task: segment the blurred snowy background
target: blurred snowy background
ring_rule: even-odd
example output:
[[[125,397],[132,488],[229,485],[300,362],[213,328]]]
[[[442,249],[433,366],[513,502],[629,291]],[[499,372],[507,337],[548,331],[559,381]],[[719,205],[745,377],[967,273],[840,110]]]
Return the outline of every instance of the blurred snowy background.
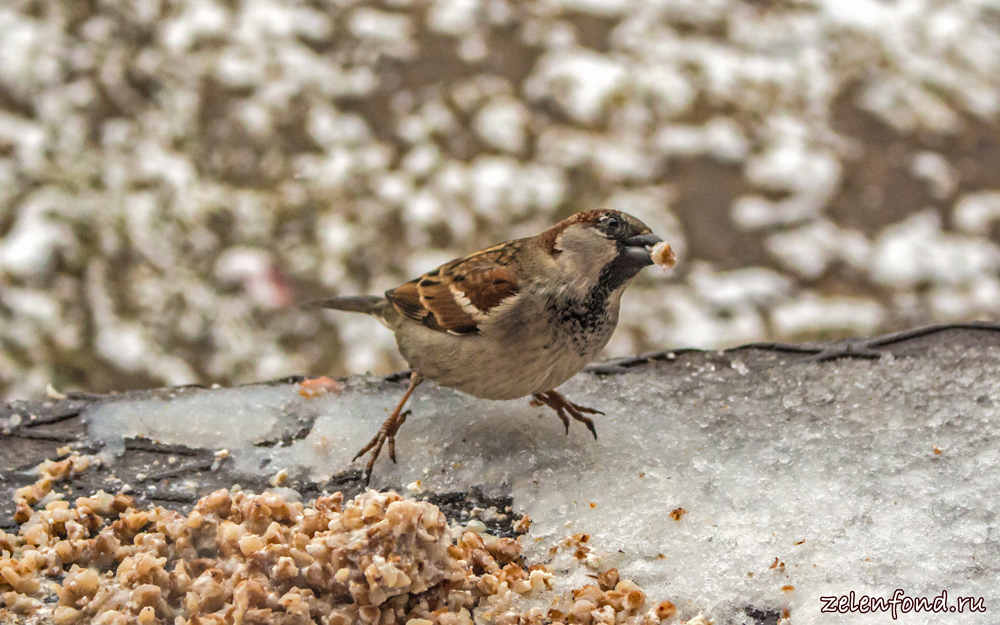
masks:
[[[960,319],[997,318],[1000,302],[1000,0],[386,0],[378,3],[341,0],[5,0],[0,7],[0,396],[23,397],[54,387],[97,391],[196,382],[242,383],[296,373],[335,374],[401,369],[390,332],[366,317],[301,310],[296,302],[329,294],[379,293],[442,262],[504,239],[533,234],[578,210],[612,206],[641,217],[680,252],[673,274],[647,271],[625,297],[621,324],[608,356],[676,346],[724,346],[762,339],[829,338]]]

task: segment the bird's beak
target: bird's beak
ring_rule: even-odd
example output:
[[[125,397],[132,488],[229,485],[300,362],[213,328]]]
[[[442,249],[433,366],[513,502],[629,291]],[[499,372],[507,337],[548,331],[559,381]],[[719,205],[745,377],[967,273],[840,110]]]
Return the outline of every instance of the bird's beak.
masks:
[[[624,256],[632,260],[642,267],[655,264],[651,257],[651,249],[654,245],[663,241],[659,236],[651,233],[633,237],[624,241]]]

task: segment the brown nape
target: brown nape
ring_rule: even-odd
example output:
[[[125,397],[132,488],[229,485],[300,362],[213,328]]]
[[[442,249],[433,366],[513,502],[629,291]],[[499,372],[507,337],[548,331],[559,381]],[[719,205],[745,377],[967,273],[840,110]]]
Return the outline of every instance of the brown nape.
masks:
[[[568,400],[556,390],[533,394],[532,406],[546,405],[556,411],[557,415],[563,422],[567,436],[569,432],[569,420],[566,414],[585,424],[596,440],[597,436],[596,429],[593,420],[583,415],[583,413],[605,415],[601,411],[576,404]]]

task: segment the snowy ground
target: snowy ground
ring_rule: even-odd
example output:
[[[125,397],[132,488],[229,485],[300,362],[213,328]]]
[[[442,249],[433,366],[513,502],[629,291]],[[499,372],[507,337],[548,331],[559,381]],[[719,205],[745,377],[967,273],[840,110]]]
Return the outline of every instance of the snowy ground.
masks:
[[[685,620],[702,611],[718,625],[751,621],[747,610],[773,615],[789,609],[792,624],[890,622],[889,615],[823,614],[821,597],[850,594],[890,599],[897,588],[910,597],[969,597],[984,598],[986,612],[955,614],[900,613],[898,623],[993,623],[1000,605],[998,531],[1000,492],[1000,332],[954,330],[886,346],[883,359],[808,363],[803,354],[745,349],[722,352],[684,353],[614,375],[581,374],[562,389],[576,401],[603,409],[608,416],[597,418],[598,441],[576,423],[567,437],[555,416],[524,401],[488,403],[427,385],[416,392],[412,415],[401,429],[396,466],[383,457],[376,466],[373,486],[443,493],[481,487],[491,496],[511,495],[514,510],[533,519],[526,542],[532,558],[548,559],[549,548],[575,533],[590,533],[589,554],[579,569],[570,559],[555,562],[569,581],[613,567],[645,588],[651,598],[675,602]],[[369,377],[351,379],[343,393],[305,400],[294,385],[186,392],[176,400],[112,402],[86,414],[90,435],[106,442],[106,453],[115,453],[126,436],[145,435],[163,442],[229,448],[235,469],[251,474],[276,475],[281,471],[322,482],[351,468],[350,457],[371,436],[404,387]],[[256,446],[289,433],[286,446]],[[189,486],[178,478],[180,493]]]
[[[272,0],[66,3],[11,0],[0,6],[0,395],[25,398],[46,387],[100,391],[192,382],[247,382],[307,371],[328,374],[399,369],[391,337],[366,319],[301,311],[295,302],[324,294],[380,292],[456,256],[505,239],[535,233],[574,211],[604,206],[623,208],[644,219],[681,254],[671,278],[650,275],[628,293],[611,356],[686,345],[725,346],[756,339],[858,334],[928,322],[995,316],[1000,304],[1000,125],[1000,4],[995,0],[610,1],[576,0],[393,0],[382,3]]]

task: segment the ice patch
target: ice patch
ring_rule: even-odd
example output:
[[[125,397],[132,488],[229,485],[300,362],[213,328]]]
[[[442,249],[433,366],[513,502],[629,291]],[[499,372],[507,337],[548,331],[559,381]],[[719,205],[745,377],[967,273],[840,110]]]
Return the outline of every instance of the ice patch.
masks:
[[[295,409],[301,410],[307,405],[294,386],[256,387],[242,389],[223,389],[163,399],[111,402],[86,415],[90,434],[105,444],[105,450],[112,455],[123,453],[126,437],[145,437],[166,444],[196,445],[207,448],[226,448],[249,451],[255,443],[277,434],[275,427]]]

